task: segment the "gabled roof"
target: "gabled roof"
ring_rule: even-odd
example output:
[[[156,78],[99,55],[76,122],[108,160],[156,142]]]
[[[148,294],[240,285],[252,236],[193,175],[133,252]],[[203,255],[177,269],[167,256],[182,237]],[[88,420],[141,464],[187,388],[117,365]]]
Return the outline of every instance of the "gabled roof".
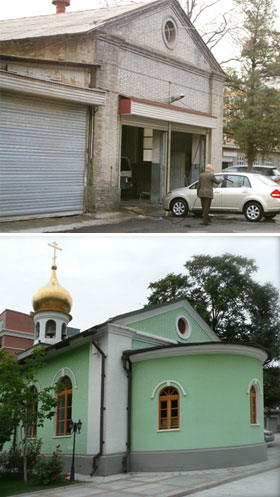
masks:
[[[47,352],[52,351],[58,351],[69,347],[70,346],[79,346],[84,343],[92,341],[97,333],[106,329],[109,324],[121,324],[127,321],[137,321],[137,318],[145,317],[148,313],[159,310],[159,312],[165,308],[175,305],[182,305],[186,307],[189,312],[193,314],[193,315],[207,335],[215,342],[219,342],[220,340],[214,332],[198,314],[184,297],[179,297],[179,298],[170,300],[170,301],[158,304],[147,305],[140,309],[115,316],[102,323],[93,326],[93,327],[71,336],[55,344],[51,345],[40,343],[45,348]],[[27,349],[20,355],[20,359],[23,359],[31,353],[34,347]],[[125,326],[130,327],[125,324],[123,325]]]
[[[185,309],[199,325],[200,327],[211,340],[215,341],[220,341],[220,339],[217,335],[201,317],[191,305],[185,297],[181,297],[158,304],[147,305],[141,309],[128,313],[111,318],[108,322],[129,326],[130,323],[134,323],[150,317],[154,315],[158,315],[165,311],[164,309],[168,310],[174,308],[184,307]]]
[[[177,14],[181,18],[184,25],[189,28],[189,34],[200,48],[218,73],[224,75],[223,71],[212,53],[199,34],[182,8],[177,0],[151,0],[146,2],[120,6],[102,8],[91,10],[61,14],[56,14],[0,21],[0,41],[18,40],[57,36],[62,35],[74,35],[91,33],[96,30],[101,30],[111,24],[125,21],[132,16],[136,16],[152,9],[162,8],[169,5]]]
[[[110,7],[60,14],[54,14],[42,16],[38,16],[0,21],[0,41],[3,41],[51,36],[71,34],[76,34],[87,33],[101,27],[109,21],[121,18],[126,14],[132,11],[139,10],[144,6],[153,3],[158,3],[153,0],[148,2],[120,6]]]

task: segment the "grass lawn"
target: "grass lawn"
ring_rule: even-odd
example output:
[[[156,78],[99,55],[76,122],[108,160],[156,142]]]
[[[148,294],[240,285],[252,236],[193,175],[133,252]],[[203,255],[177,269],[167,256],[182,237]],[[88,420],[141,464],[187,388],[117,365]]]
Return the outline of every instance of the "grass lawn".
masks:
[[[46,486],[33,483],[24,484],[23,475],[14,473],[5,473],[0,475],[0,497],[4,497],[37,491],[41,490],[45,490],[53,488],[60,486],[65,486],[72,484],[68,481],[64,483],[49,485]]]

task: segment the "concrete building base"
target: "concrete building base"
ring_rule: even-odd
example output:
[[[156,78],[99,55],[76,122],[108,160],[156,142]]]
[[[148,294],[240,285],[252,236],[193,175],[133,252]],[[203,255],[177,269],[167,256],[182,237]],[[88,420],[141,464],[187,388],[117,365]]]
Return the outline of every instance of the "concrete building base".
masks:
[[[119,453],[118,454],[114,454],[103,456],[98,457],[96,461],[96,469],[93,476],[107,476],[115,474],[123,473],[123,459],[125,454]],[[94,455],[81,455],[77,454],[75,457],[75,473],[83,475],[91,475],[93,469],[93,465]],[[63,460],[64,468],[65,472],[70,472],[71,468],[72,459],[72,455],[63,454]]]
[[[129,471],[136,472],[147,472],[188,471],[212,469],[239,466],[258,463],[267,460],[267,447],[265,443],[260,444],[202,449],[189,450],[171,451],[139,452],[131,452],[129,460]]]
[[[202,470],[223,468],[240,466],[260,463],[267,459],[267,446],[264,442],[260,444],[227,447],[174,451],[133,452],[129,455],[128,468],[128,472],[165,472],[188,471]],[[123,473],[124,469],[123,465],[125,453],[115,453],[117,454],[104,455],[97,458],[95,476],[106,476]],[[94,455],[75,455],[75,472],[84,475],[90,475],[93,470],[93,463]],[[72,455],[63,455],[64,468],[69,473],[71,468]]]

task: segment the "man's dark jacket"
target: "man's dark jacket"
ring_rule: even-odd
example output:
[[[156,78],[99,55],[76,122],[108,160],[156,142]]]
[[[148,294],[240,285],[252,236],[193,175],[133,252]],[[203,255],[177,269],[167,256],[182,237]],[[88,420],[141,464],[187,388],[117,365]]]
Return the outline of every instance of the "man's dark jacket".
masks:
[[[200,198],[209,198],[213,199],[213,184],[215,183],[217,184],[222,182],[224,178],[218,179],[217,179],[213,173],[209,172],[202,172],[200,175],[198,184],[197,189],[197,196]]]

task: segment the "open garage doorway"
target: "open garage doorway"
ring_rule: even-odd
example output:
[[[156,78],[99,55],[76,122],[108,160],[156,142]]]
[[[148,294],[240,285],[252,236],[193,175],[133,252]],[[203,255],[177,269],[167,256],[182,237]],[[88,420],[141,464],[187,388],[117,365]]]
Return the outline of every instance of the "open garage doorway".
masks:
[[[152,203],[159,203],[164,193],[166,152],[166,132],[152,128],[123,125],[122,130],[121,159],[120,182],[122,200],[127,200],[136,199],[149,201]]]
[[[171,136],[170,171],[170,190],[172,190],[186,186],[192,183],[198,179],[201,170],[203,169],[205,160],[205,136],[203,135],[182,132],[172,131]]]

